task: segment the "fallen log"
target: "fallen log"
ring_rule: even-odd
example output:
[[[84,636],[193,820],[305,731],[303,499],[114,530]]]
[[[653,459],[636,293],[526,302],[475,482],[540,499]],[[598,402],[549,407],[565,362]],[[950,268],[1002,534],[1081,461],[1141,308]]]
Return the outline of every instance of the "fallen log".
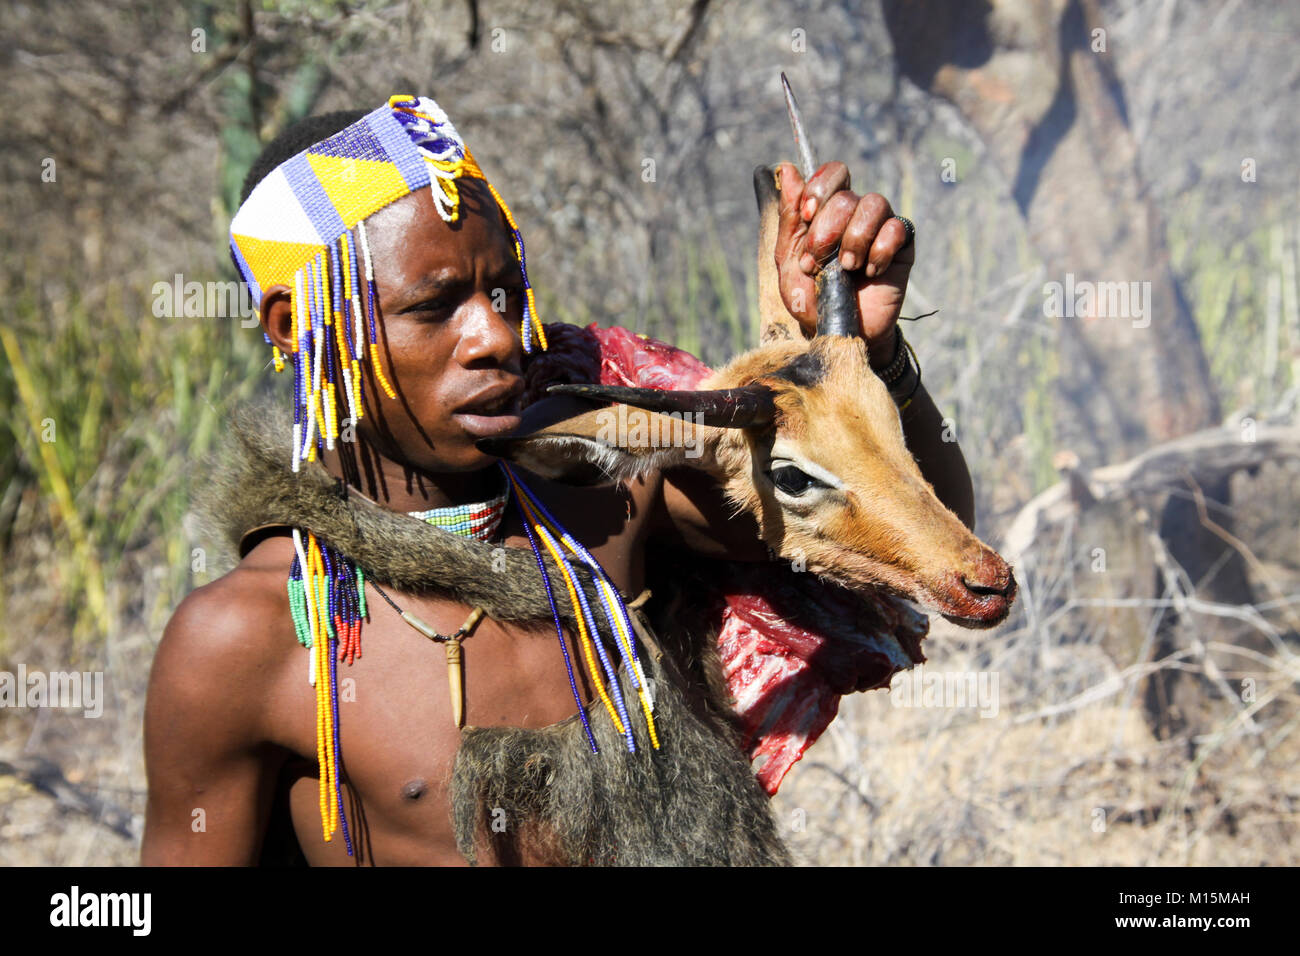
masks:
[[[1041,531],[1060,523],[1092,504],[1180,487],[1189,474],[1200,484],[1211,484],[1235,472],[1273,461],[1300,460],[1300,427],[1292,425],[1255,424],[1250,430],[1235,426],[1203,430],[1156,446],[1127,461],[1088,472],[1078,468],[1077,460],[1064,460],[1058,464],[1064,479],[1037,495],[1022,508],[1004,535],[999,551],[1009,563],[1019,566]]]

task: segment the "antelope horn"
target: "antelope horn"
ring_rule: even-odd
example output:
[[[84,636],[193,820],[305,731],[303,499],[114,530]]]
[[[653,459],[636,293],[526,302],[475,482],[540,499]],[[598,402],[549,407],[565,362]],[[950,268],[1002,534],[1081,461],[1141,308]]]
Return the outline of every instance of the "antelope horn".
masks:
[[[728,428],[751,428],[765,426],[774,420],[776,409],[773,391],[761,385],[715,390],[672,390],[587,384],[557,384],[546,389],[551,394],[572,394],[595,400],[616,402],[655,412],[691,414],[695,421],[705,425]]]
[[[814,281],[817,295],[818,317],[817,335],[829,335],[861,336],[861,328],[853,283],[840,266],[837,253],[817,274]],[[782,71],[781,79],[790,121],[800,158],[801,171],[805,181],[811,177],[817,168],[811,144],[807,136],[797,102],[786,76]]]

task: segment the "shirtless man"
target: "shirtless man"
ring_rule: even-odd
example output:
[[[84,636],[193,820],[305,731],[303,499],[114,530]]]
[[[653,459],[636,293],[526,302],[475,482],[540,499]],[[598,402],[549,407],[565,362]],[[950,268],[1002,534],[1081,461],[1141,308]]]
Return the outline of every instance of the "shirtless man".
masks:
[[[459,741],[447,694],[430,682],[443,668],[443,652],[406,625],[386,603],[370,598],[363,656],[349,668],[358,690],[341,725],[347,791],[364,806],[365,853],[351,859],[340,840],[322,842],[318,817],[315,701],[304,680],[304,652],[295,638],[284,581],[295,551],[287,527],[265,533],[229,574],[191,593],[178,607],[160,642],[150,681],[145,732],[149,790],[143,864],[258,864],[276,822],[287,814],[310,865],[460,865],[449,812],[449,778]],[[384,476],[380,504],[401,513],[490,498],[501,479],[492,459],[475,448],[476,438],[515,429],[521,380],[521,282],[510,233],[483,181],[462,181],[462,221],[451,225],[439,217],[427,188],[409,194],[366,219],[387,349],[384,370],[403,398],[399,403],[369,394],[358,432]],[[806,184],[792,165],[782,166],[781,215],[776,255],[783,298],[810,332],[816,324],[815,266],[838,248],[841,264],[857,274],[859,309],[873,367],[889,362],[914,250],[884,197],[852,193],[845,165],[828,162]],[[654,538],[707,554],[759,559],[766,553],[751,522],[730,519],[717,491],[696,477],[669,472],[621,485],[576,489],[530,477],[530,484],[561,522],[591,550],[623,593],[635,596],[643,587],[645,545]],[[475,726],[543,727],[573,716],[575,705],[551,628],[520,628],[485,618],[466,645],[465,724]],[[974,513],[969,476],[957,444],[940,440],[942,417],[923,389],[902,415],[907,442],[941,500],[970,526]],[[310,120],[268,148],[252,179],[356,118]],[[443,634],[454,631],[466,617],[466,606],[395,592],[392,597]],[[288,289],[266,288],[260,306],[262,327],[283,351],[290,349]],[[517,511],[511,508],[502,527],[506,547],[529,548]],[[510,293],[505,312],[494,309],[494,289]],[[323,461],[334,475],[343,475],[336,453]],[[511,861],[545,862],[522,851]],[[196,808],[204,811],[201,833],[194,826]]]

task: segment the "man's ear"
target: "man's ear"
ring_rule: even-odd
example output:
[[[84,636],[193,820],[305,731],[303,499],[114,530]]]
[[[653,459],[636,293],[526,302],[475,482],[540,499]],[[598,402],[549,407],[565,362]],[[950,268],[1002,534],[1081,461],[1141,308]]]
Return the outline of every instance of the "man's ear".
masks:
[[[292,338],[293,323],[291,310],[290,289],[284,285],[273,285],[263,291],[260,306],[260,324],[272,343],[285,353],[293,352],[294,344]]]
[[[536,428],[530,428],[527,419],[517,434],[480,439],[476,444],[480,451],[514,462],[542,477],[576,485],[590,485],[630,478],[654,470],[683,465],[705,468],[711,459],[706,449],[706,428],[674,417],[623,405],[590,409]]]

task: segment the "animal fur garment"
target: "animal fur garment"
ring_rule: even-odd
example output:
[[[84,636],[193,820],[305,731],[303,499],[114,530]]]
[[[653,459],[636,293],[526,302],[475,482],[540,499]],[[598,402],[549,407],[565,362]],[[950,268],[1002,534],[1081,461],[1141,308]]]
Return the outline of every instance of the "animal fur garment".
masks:
[[[699,680],[698,647],[659,647],[639,610],[632,609],[643,665],[652,685],[661,749],[651,751],[643,714],[630,707],[636,738],[648,744],[630,755],[609,720],[592,709],[591,725],[601,751],[593,755],[578,716],[541,730],[466,727],[453,769],[452,802],[459,850],[473,863],[484,849],[505,863],[525,844],[533,856],[570,864],[661,865],[785,865],[791,859],[779,836],[766,794],[752,772],[717,679]],[[499,548],[452,534],[387,509],[343,486],[316,463],[294,474],[282,459],[290,419],[278,409],[254,407],[241,410],[198,509],[210,536],[238,552],[250,531],[275,525],[306,528],[353,559],[371,579],[404,592],[442,595],[468,605],[480,605],[496,620],[524,623],[551,621],[551,609],[532,553],[505,547],[506,573],[501,574]],[[576,628],[571,605],[558,601],[565,623]],[[589,574],[574,569],[595,602]],[[711,649],[713,634],[700,634],[697,641]]]
[[[275,526],[295,526],[309,531],[356,562],[368,578],[406,593],[444,596],[470,606],[479,605],[496,620],[520,623],[552,621],[552,614],[534,557],[529,551],[488,545],[441,530],[383,507],[331,476],[319,463],[304,465],[297,475],[284,463],[283,447],[292,425],[286,412],[276,407],[247,406],[235,413],[230,438],[211,470],[212,476],[196,507],[209,538],[241,554],[250,531]],[[579,567],[574,573],[595,602],[597,595],[589,573]],[[566,624],[576,627],[571,607],[560,608]],[[559,570],[548,556],[548,573],[558,578]]]
[[[533,853],[568,865],[705,866],[789,865],[789,853],[779,837],[768,799],[731,729],[691,706],[683,677],[669,657],[643,652],[644,669],[653,686],[660,750],[643,747],[629,754],[611,722],[589,706],[590,722],[601,752],[593,755],[578,717],[540,730],[509,728],[466,728],[455,762],[452,788],[457,847],[468,860],[476,862],[478,848],[489,846],[498,859],[509,860],[516,851],[515,834],[522,832]],[[642,712],[629,707],[637,740],[649,740]],[[625,696],[636,692],[620,670]],[[638,631],[645,625],[633,611]]]

